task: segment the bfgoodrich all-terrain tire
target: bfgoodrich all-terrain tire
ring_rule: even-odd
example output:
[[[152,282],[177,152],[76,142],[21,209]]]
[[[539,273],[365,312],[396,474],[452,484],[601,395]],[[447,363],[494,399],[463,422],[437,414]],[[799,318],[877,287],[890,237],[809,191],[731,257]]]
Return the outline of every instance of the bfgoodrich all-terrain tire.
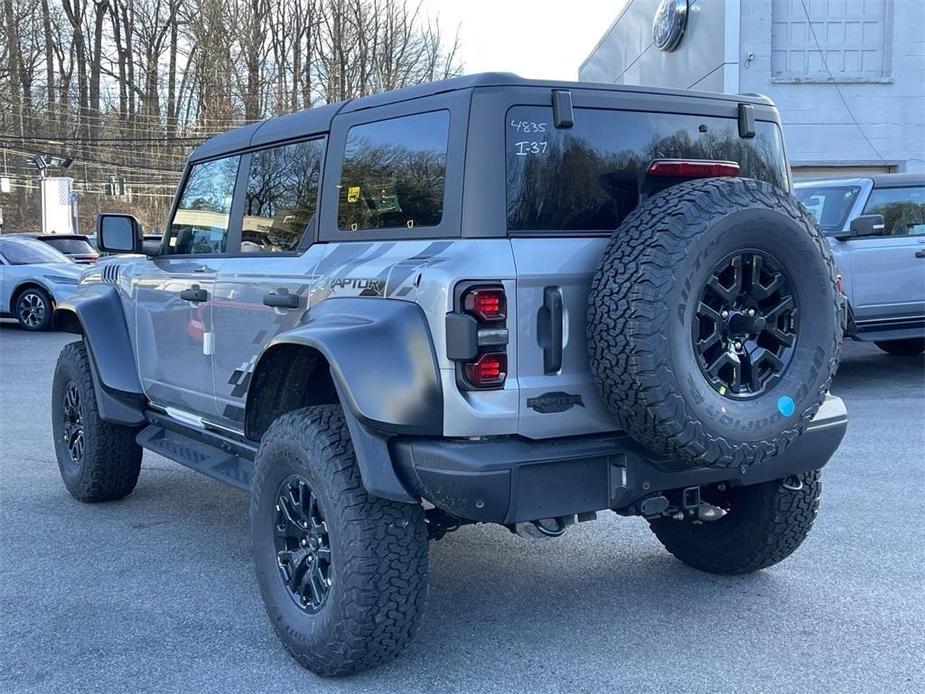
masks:
[[[890,355],[908,357],[920,355],[925,351],[925,338],[911,338],[902,340],[880,341],[875,342],[876,346]]]
[[[320,675],[346,675],[390,661],[411,641],[423,611],[427,592],[428,551],[424,516],[420,505],[393,502],[366,494],[342,411],[337,405],[303,408],[277,418],[263,437],[257,457],[250,512],[257,578],[268,614],[281,641],[300,664]]]
[[[59,356],[53,380],[51,409],[54,443],[61,476],[67,489],[74,498],[84,502],[96,502],[116,500],[128,495],[134,490],[139,474],[143,450],[134,440],[139,429],[114,424],[101,419],[98,410],[86,347],[81,340],[65,345]]]
[[[748,179],[728,178],[682,182],[652,197],[630,214],[612,237],[593,280],[589,305],[588,334],[592,373],[608,409],[638,441],[660,455],[691,465],[745,468],[783,450],[800,435],[825,398],[837,366],[841,339],[836,274],[830,250],[807,211],[790,195],[766,183]]]
[[[794,552],[808,535],[816,515],[821,488],[818,470],[783,479],[755,485],[740,487],[713,486],[702,490],[703,500],[725,510],[726,514],[717,520],[699,522],[661,518],[649,521],[651,529],[669,552],[688,565],[707,572],[721,574],[741,574],[753,572],[780,562]]]

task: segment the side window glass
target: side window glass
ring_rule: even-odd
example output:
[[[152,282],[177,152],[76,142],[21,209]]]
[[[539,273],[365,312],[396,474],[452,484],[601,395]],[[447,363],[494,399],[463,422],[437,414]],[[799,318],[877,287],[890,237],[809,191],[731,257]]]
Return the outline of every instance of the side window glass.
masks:
[[[260,151],[253,153],[245,200],[241,252],[282,252],[295,250],[315,218],[325,139],[316,139]]]
[[[347,136],[339,193],[338,225],[341,230],[351,231],[403,227],[430,227],[438,225],[442,219],[450,116],[446,110],[396,118],[352,127]]]
[[[168,231],[166,254],[199,254],[222,253],[226,248],[230,212],[240,156],[234,156],[193,166],[187,179],[186,184]]]
[[[871,193],[863,214],[879,214],[883,216],[885,224],[884,235],[894,236],[925,235],[925,187],[907,187],[903,188],[894,188],[874,189]]]

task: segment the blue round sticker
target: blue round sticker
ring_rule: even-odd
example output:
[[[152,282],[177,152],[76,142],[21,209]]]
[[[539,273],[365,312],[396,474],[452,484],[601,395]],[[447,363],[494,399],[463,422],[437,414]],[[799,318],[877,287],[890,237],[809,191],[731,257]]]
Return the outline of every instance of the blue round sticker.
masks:
[[[792,398],[788,396],[782,396],[778,399],[777,406],[779,411],[783,416],[788,417],[794,413],[795,409],[795,404]]]

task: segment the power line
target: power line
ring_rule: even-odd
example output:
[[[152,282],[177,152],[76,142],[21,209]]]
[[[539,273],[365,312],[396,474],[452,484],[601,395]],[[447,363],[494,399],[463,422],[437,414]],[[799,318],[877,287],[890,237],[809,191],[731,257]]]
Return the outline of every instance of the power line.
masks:
[[[138,137],[91,138],[48,135],[5,135],[2,139],[6,141],[16,140],[21,142],[34,141],[52,141],[56,142],[85,144],[104,143],[158,143],[187,142],[191,141],[198,142],[205,141],[209,136],[172,136]]]
[[[92,159],[84,157],[74,157],[74,161],[94,165],[103,165],[135,170],[139,171],[160,173],[165,175],[178,176],[182,173],[178,170],[161,169],[98,159]],[[8,152],[24,156],[31,157],[34,153],[7,147],[0,146],[0,148]],[[58,153],[51,153],[57,156],[65,156]]]
[[[826,72],[848,113],[852,121],[861,135],[879,159],[885,162],[886,160],[868,137],[861,126],[844,96],[829,67],[825,55],[825,51],[821,46],[812,23],[805,0],[800,0],[801,5],[811,34],[815,44],[820,53],[821,59]]]

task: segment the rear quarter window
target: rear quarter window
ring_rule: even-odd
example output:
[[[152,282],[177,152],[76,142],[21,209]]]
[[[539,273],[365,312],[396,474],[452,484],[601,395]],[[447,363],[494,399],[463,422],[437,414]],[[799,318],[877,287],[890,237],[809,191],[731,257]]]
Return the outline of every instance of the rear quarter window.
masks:
[[[748,139],[739,137],[737,119],[674,114],[576,108],[574,127],[557,129],[552,126],[553,114],[551,107],[519,106],[508,110],[506,128],[507,225],[510,231],[603,231],[615,229],[638,204],[639,170],[655,158],[680,158],[728,160],[739,163],[742,176],[766,181],[785,190],[790,188],[780,131],[776,124],[762,121],[756,122],[756,136]]]
[[[443,213],[450,115],[446,109],[353,126],[348,132],[341,178],[339,185],[338,229],[349,231],[391,228],[433,227],[440,224]]]

